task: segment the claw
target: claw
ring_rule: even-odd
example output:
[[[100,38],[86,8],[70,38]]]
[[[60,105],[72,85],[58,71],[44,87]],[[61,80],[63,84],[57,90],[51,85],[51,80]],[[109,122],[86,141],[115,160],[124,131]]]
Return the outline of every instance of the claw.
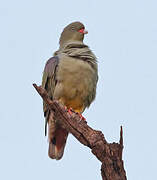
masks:
[[[67,110],[70,115],[72,115],[72,113],[75,113],[79,115],[81,121],[82,120],[86,121],[86,118],[83,117],[81,113],[77,112],[76,112],[71,108],[70,108]]]
[[[79,113],[80,119],[86,121],[86,118],[83,117],[82,114]]]
[[[73,110],[74,109],[70,108],[69,107],[68,112],[71,116],[73,111]]]

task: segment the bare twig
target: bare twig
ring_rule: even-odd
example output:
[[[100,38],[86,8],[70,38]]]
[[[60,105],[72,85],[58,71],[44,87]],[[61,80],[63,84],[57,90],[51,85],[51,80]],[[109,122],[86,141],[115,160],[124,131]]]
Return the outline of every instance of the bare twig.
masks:
[[[79,115],[75,112],[74,112],[70,115],[63,105],[56,101],[52,101],[49,97],[45,89],[44,89],[40,86],[33,84],[33,85],[37,91],[43,99],[48,105],[50,109],[54,112],[54,116],[56,116],[60,121],[61,126],[63,127],[77,138],[79,142],[89,147],[94,155],[102,162],[101,171],[102,179],[105,180],[126,180],[126,173],[124,169],[122,157],[123,143],[123,131],[121,126],[120,135],[120,139],[119,143],[107,143],[102,132],[101,131],[97,131],[88,126],[86,121],[82,120]]]

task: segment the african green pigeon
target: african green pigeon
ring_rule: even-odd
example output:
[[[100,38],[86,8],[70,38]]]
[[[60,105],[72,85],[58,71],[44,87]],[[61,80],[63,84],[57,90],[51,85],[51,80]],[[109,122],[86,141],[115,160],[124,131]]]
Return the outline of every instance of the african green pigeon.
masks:
[[[91,103],[95,98],[96,92],[96,87],[98,78],[97,69],[97,61],[95,56],[89,48],[88,46],[83,43],[84,35],[88,33],[85,29],[84,25],[79,22],[74,22],[65,27],[61,35],[59,43],[60,45],[59,50],[55,52],[53,57],[48,60],[45,66],[44,73],[43,71],[42,87],[46,89],[49,95],[52,100],[57,100],[69,109],[71,108],[78,113],[82,114],[86,107],[89,107]],[[64,149],[66,142],[68,134],[67,130],[62,128],[57,122],[57,119],[53,115],[53,114],[45,103],[43,103],[44,114],[46,122],[45,125],[45,133],[46,135],[47,123],[48,123],[49,150],[48,154],[50,158],[58,160],[63,156]]]

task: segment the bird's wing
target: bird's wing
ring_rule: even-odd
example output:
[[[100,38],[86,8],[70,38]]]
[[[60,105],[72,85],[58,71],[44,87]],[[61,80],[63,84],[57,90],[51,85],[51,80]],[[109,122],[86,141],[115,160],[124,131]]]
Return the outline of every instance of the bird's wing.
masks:
[[[56,73],[57,67],[59,63],[59,59],[58,56],[53,56],[55,57],[50,58],[47,62],[44,69],[42,80],[42,86],[47,92],[50,98],[53,100],[53,95],[55,87],[57,82],[56,77]],[[47,132],[46,129],[47,131],[47,122],[49,114],[49,110],[47,105],[44,101],[43,104],[43,108],[45,119],[45,136]]]

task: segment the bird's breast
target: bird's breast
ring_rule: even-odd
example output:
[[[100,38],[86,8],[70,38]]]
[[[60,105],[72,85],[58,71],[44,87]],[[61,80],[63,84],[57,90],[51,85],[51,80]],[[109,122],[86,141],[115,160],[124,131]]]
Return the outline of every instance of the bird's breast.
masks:
[[[88,106],[90,96],[93,96],[96,86],[96,78],[97,72],[92,68],[90,64],[82,60],[81,60],[65,56],[61,58],[57,71],[57,76],[56,74],[57,80],[57,84],[55,88],[54,94],[54,98],[60,100],[64,105],[68,106],[68,108],[72,107],[74,110],[81,109],[83,111],[86,106]]]

